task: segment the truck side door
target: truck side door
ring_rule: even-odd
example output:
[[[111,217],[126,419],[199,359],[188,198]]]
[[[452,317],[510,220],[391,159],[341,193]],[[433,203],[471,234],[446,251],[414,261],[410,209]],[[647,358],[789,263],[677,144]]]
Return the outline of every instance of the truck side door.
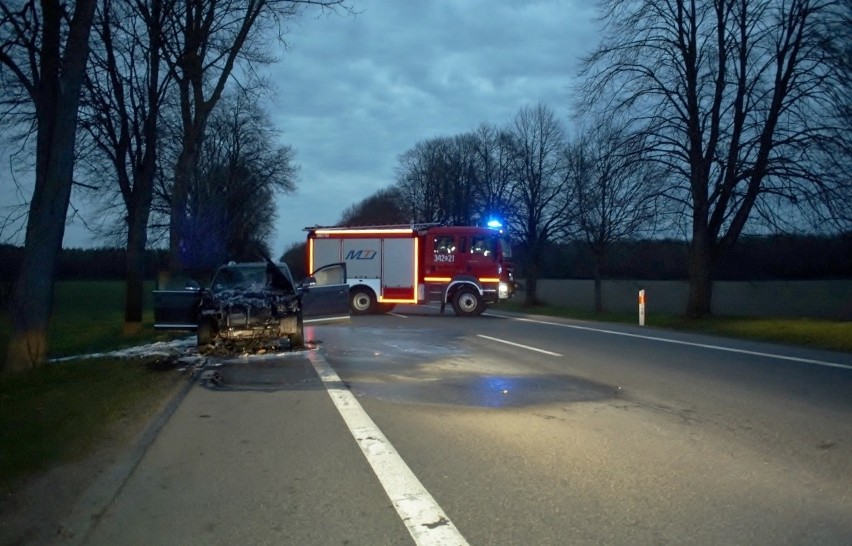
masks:
[[[432,243],[432,254],[425,256],[426,262],[426,276],[430,278],[439,279],[444,283],[448,282],[458,271],[463,251],[460,246],[463,242],[453,235],[445,234],[439,234],[434,236]]]

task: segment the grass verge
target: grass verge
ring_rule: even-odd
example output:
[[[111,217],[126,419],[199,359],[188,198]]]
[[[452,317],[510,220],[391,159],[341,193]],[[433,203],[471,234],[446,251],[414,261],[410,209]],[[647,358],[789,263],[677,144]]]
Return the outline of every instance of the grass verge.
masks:
[[[845,352],[852,352],[852,322],[809,319],[779,318],[710,317],[692,320],[682,316],[650,314],[646,317],[646,326],[763,341]],[[631,324],[638,324],[638,316],[633,313],[622,313],[582,311],[544,305],[529,306],[517,303],[500,304],[499,308],[507,311],[585,320]]]
[[[125,421],[146,417],[159,407],[167,394],[173,392],[181,378],[174,370],[157,370],[157,359],[113,359],[105,358],[52,364],[26,373],[5,377],[0,383],[0,489],[11,490],[18,478],[43,470],[55,464],[83,457],[108,436],[108,432]]]
[[[155,359],[80,358],[19,374],[0,377],[0,490],[10,490],[19,479],[57,464],[85,456],[110,437],[111,431],[125,420],[150,415],[176,388],[177,383],[186,380],[173,370],[159,370]],[[124,283],[116,281],[74,281],[57,283],[54,298],[54,311],[48,327],[48,350],[51,358],[105,351],[175,337],[153,330],[152,297],[153,283],[145,283],[146,299],[142,331],[126,336],[123,331]],[[0,316],[0,358],[5,358],[10,322],[5,310]]]

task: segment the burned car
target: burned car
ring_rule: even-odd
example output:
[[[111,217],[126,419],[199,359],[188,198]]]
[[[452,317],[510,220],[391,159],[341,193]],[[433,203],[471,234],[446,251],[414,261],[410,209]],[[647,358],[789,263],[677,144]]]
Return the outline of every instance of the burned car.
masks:
[[[154,290],[155,329],[196,330],[198,346],[208,345],[218,338],[230,340],[253,338],[287,338],[293,348],[304,346],[304,324],[349,319],[348,292],[345,264],[339,263],[323,267],[299,284],[295,283],[287,264],[267,262],[231,263],[221,266],[215,273],[208,289],[193,281],[188,282],[183,290]]]

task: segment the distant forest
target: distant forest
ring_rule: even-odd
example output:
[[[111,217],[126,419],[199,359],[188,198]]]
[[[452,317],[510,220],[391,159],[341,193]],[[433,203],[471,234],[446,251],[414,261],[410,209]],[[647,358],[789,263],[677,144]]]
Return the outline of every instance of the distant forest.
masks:
[[[797,236],[783,235],[764,237],[744,237],[728,252],[723,254],[712,276],[717,280],[799,280],[852,278],[852,232],[835,237]],[[677,240],[642,240],[613,243],[608,250],[603,275],[605,279],[683,280],[688,279],[687,264],[688,243]],[[588,245],[578,242],[554,245],[545,253],[541,269],[541,278],[559,278],[594,279],[594,259]],[[523,270],[515,276],[523,278]]]
[[[852,232],[841,236],[829,237],[782,235],[767,237],[744,237],[720,261],[713,276],[717,280],[775,280],[852,278]],[[642,240],[614,243],[609,250],[603,277],[613,279],[687,280],[686,264],[687,242],[674,240]],[[60,254],[58,280],[73,280],[124,279],[124,249],[102,248],[98,249],[63,249]],[[550,244],[541,264],[541,278],[593,278],[594,259],[587,245],[580,242]],[[0,282],[14,281],[18,269],[23,249],[9,245],[0,245]],[[167,269],[167,250],[149,250],[147,255],[145,277],[154,280],[158,271]],[[290,264],[297,276],[302,263],[289,252]],[[521,264],[523,249],[517,247],[513,261]],[[524,278],[524,272],[518,267],[515,277]]]
[[[100,248],[96,249],[64,249],[60,250],[57,272],[57,280],[119,280],[124,278],[126,268],[125,259],[126,253],[125,249],[113,248]],[[23,248],[4,244],[0,246],[0,282],[7,282],[15,280],[23,254]],[[167,269],[168,259],[166,250],[148,250],[146,258],[145,279],[154,279],[158,271]]]

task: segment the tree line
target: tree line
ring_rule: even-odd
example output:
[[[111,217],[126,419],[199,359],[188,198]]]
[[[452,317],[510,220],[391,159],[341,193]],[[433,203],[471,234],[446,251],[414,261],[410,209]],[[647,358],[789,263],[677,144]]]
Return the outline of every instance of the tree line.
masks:
[[[270,145],[271,126],[255,106],[266,85],[258,76],[257,67],[277,60],[268,43],[276,38],[283,49],[289,24],[309,10],[350,12],[344,0],[133,0],[126,2],[110,0],[1,0],[0,5],[0,120],[20,146],[13,157],[33,157],[34,187],[28,207],[23,255],[9,301],[12,329],[3,370],[20,371],[45,363],[46,332],[59,256],[73,187],[90,189],[107,217],[121,219],[117,226],[108,226],[126,249],[125,332],[141,327],[146,248],[158,239],[168,241],[170,270],[176,272],[232,256],[268,251],[267,239],[273,222],[272,193],[293,190],[295,182],[292,150]]]
[[[125,248],[94,248],[90,249],[68,248],[61,250],[58,256],[56,275],[56,280],[124,280],[126,275],[126,256],[127,252]],[[18,275],[23,258],[24,249],[19,246],[1,244],[0,249],[0,282],[12,283]],[[143,274],[144,280],[154,280],[160,272],[168,268],[168,254],[166,250],[148,249],[146,253]]]
[[[747,236],[738,241],[730,253],[721,259],[714,273],[715,279],[738,281],[842,279],[852,278],[852,232],[831,237],[808,235]],[[683,280],[688,278],[687,262],[688,244],[684,240],[668,239],[621,240],[612,245],[603,276],[610,279]],[[57,280],[121,280],[125,279],[126,248],[105,248],[89,249],[62,249],[58,257]],[[549,244],[539,266],[542,278],[594,279],[597,273],[592,250],[582,241]],[[0,244],[0,282],[11,283],[16,278],[23,256],[23,247]],[[146,250],[144,279],[150,281],[168,269],[168,251],[163,249]],[[306,276],[304,243],[295,245],[284,257],[297,279]],[[515,271],[521,280],[527,276],[522,266]],[[523,260],[523,248],[517,245],[514,253]]]

